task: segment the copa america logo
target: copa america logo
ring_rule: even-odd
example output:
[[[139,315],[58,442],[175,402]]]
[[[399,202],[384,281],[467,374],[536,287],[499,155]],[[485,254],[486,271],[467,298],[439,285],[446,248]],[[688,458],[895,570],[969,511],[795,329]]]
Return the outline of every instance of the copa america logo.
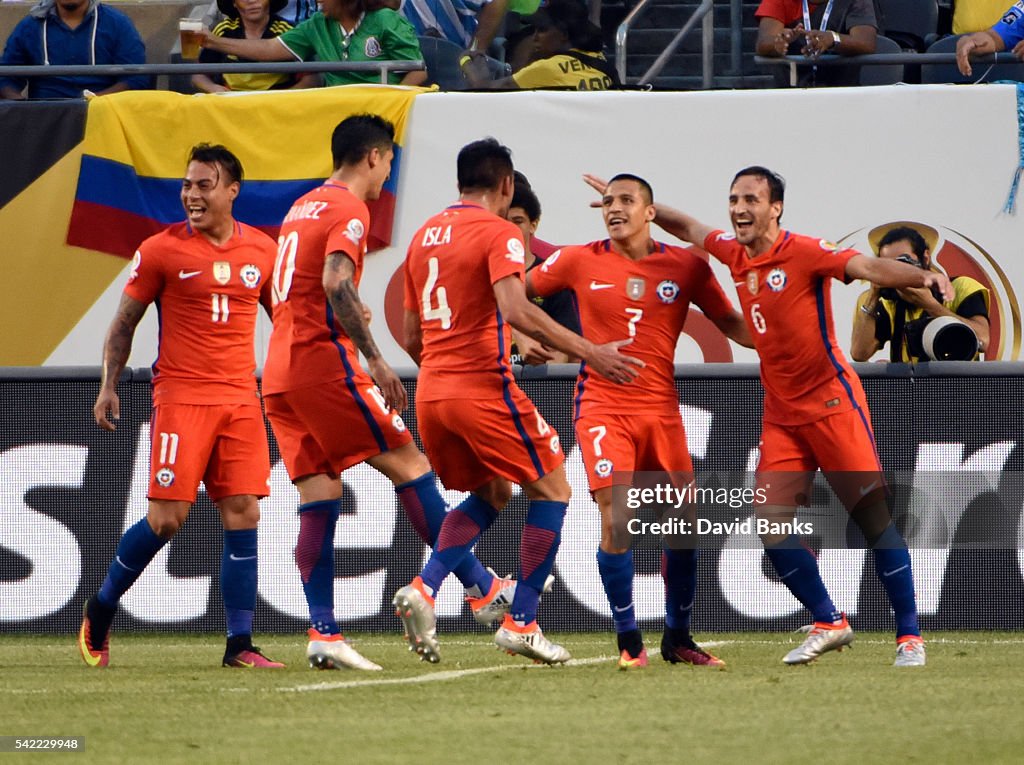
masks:
[[[990,339],[985,356],[986,360],[1019,360],[1022,335],[1021,317],[1017,309],[1018,299],[1008,275],[995,256],[971,238],[953,229],[911,220],[900,220],[863,228],[849,234],[838,241],[838,245],[877,255],[879,242],[886,233],[897,227],[910,227],[919,232],[926,242],[933,267],[946,273],[950,278],[965,276],[972,278],[988,289],[990,297],[989,313]]]

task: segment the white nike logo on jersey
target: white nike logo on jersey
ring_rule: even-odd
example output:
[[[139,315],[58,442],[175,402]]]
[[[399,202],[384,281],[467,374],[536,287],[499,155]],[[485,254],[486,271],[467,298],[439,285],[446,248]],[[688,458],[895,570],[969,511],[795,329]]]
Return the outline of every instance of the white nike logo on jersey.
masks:
[[[202,273],[201,270],[193,271],[186,271],[183,269],[179,271],[179,279],[183,280],[191,278],[198,275]]]
[[[590,290],[599,290],[611,288],[615,286],[614,284],[603,283],[599,283],[595,281],[591,281],[590,286]]]

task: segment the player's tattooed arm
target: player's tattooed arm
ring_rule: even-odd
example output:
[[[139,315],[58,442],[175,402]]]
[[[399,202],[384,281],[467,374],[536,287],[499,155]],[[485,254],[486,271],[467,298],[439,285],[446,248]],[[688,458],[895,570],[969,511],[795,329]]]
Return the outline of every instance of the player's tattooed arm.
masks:
[[[113,420],[119,419],[119,398],[116,391],[117,382],[127,363],[131,350],[135,331],[146,309],[147,305],[126,295],[122,295],[118,309],[106,335],[103,351],[101,385],[93,410],[96,423],[105,430],[112,431],[116,428]]]
[[[323,275],[323,286],[336,319],[367,362],[371,376],[380,389],[388,406],[401,412],[407,404],[407,396],[399,378],[383,358],[379,349],[373,338],[368,325],[366,312],[354,284],[355,264],[344,252],[336,251],[327,255]]]

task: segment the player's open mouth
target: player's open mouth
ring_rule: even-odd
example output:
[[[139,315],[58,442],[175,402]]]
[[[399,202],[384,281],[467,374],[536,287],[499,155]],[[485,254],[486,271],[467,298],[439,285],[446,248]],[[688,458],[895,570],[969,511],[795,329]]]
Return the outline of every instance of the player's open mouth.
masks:
[[[608,219],[608,226],[619,225],[623,225],[627,223],[627,219],[620,217],[612,217]]]
[[[200,206],[190,205],[187,207],[187,211],[190,217],[197,217],[202,215],[206,210],[206,208]]]
[[[753,221],[745,219],[734,219],[733,223],[734,227],[737,231],[744,231],[748,229],[753,225]]]

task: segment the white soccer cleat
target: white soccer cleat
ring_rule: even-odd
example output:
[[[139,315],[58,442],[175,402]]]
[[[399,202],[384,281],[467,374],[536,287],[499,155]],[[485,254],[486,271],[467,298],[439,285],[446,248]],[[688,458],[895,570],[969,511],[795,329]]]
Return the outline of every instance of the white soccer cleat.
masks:
[[[500,577],[488,566],[487,570],[494,578],[490,592],[478,599],[467,595],[465,599],[471,610],[474,619],[483,626],[489,626],[508,613],[515,596],[518,582],[510,577]],[[548,594],[551,590],[555,579],[554,575],[548,574],[542,592]]]
[[[812,662],[825,653],[833,650],[840,651],[852,644],[854,637],[853,632],[844,615],[841,623],[837,624],[817,622],[810,626],[807,637],[800,646],[792,650],[783,658],[783,662],[788,665],[805,664]]]
[[[307,646],[306,655],[311,668],[327,670],[345,668],[368,671],[381,671],[382,667],[362,656],[349,644],[341,634],[329,635],[324,635],[312,628],[308,630],[309,642]]]
[[[919,636],[906,636],[897,640],[897,647],[896,658],[893,666],[898,667],[914,667],[926,665],[926,654],[924,641]]]
[[[422,580],[418,576],[409,584],[399,589],[394,596],[392,603],[395,608],[395,613],[402,621],[405,631],[405,637],[409,644],[410,650],[416,652],[422,660],[437,664],[441,660],[439,646],[436,635],[436,617],[433,605],[433,600],[423,589]]]
[[[538,663],[552,664],[563,663],[571,659],[571,655],[563,646],[553,643],[546,638],[535,621],[525,627],[521,627],[512,620],[510,616],[506,615],[502,624],[495,635],[494,639],[497,646],[511,654],[524,656]]]

